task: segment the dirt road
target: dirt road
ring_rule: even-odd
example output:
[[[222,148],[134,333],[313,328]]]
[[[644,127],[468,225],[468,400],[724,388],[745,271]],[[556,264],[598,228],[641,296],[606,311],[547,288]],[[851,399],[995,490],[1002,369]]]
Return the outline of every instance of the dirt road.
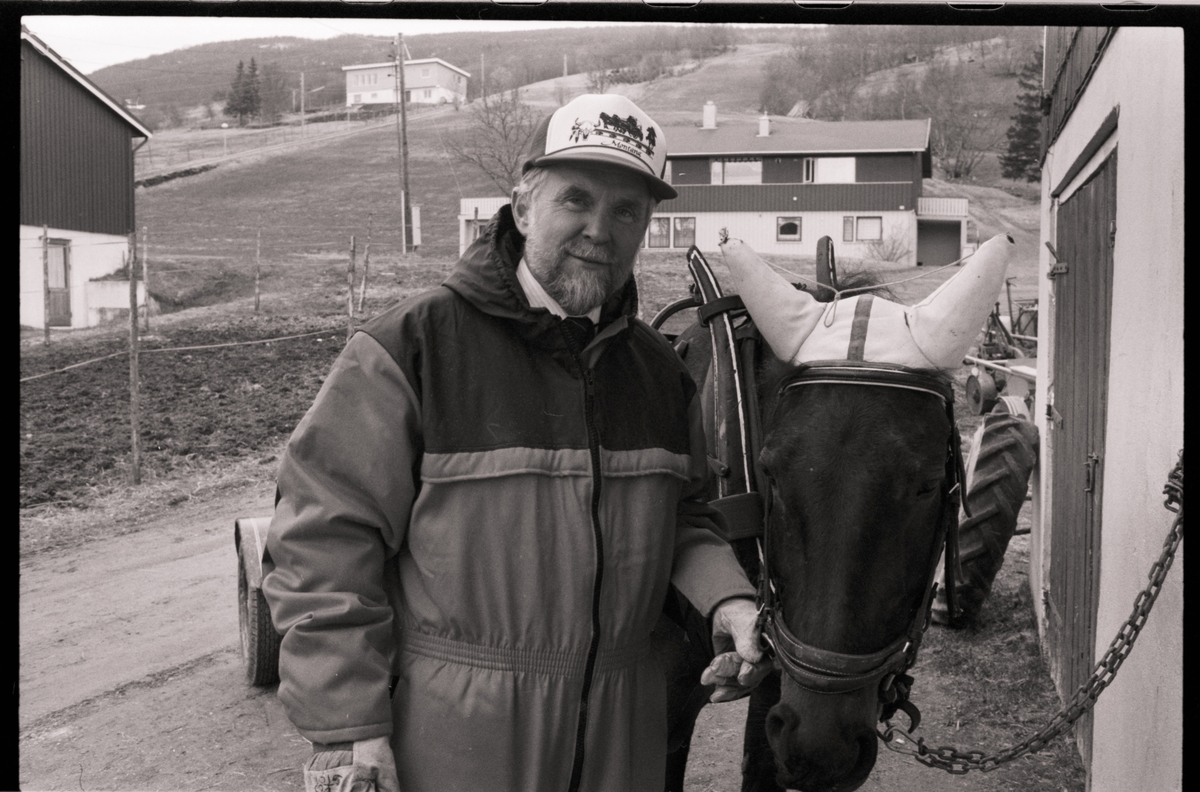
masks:
[[[235,517],[270,513],[273,491],[263,484],[170,511],[137,532],[31,557],[20,564],[20,645],[19,776],[22,790],[249,790],[294,791],[302,788],[297,769],[310,749],[287,720],[273,688],[257,689],[245,682],[239,658],[233,525]],[[1083,789],[1081,785],[1060,785],[1061,765],[1076,762],[1062,743],[1036,759],[997,773],[950,776],[884,750],[866,789],[923,792]],[[689,773],[690,791],[738,790],[743,702],[705,709],[698,725]],[[969,747],[980,735],[965,728],[955,735],[955,704],[949,677],[938,671],[939,643],[954,640],[931,633],[917,671],[915,696],[935,731],[940,723]],[[1024,569],[1027,545],[1014,542],[1009,568]],[[1000,730],[1000,738],[1019,736]]]

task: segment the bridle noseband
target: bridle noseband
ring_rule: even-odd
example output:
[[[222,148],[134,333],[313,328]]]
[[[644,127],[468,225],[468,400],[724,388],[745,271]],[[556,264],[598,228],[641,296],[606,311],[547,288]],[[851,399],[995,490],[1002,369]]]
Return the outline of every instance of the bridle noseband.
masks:
[[[846,654],[814,647],[797,638],[786,625],[771,577],[769,551],[774,483],[765,472],[764,503],[764,535],[760,549],[761,570],[758,593],[761,629],[784,671],[800,687],[818,693],[844,693],[877,685],[887,718],[900,708],[908,713],[915,729],[920,714],[906,699],[911,680],[905,673],[915,662],[921,638],[926,628],[935,587],[937,564],[948,536],[955,536],[963,475],[961,448],[953,413],[953,391],[946,381],[927,373],[889,364],[831,361],[807,364],[785,378],[777,388],[780,399],[789,390],[811,384],[832,384],[898,388],[930,394],[941,400],[950,426],[939,525],[927,567],[927,584],[921,605],[914,613],[906,630],[888,646],[871,654]]]

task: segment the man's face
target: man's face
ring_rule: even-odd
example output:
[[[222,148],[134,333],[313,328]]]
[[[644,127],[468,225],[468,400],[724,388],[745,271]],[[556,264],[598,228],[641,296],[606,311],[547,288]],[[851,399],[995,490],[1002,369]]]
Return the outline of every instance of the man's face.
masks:
[[[644,181],[635,174],[621,169],[565,165],[548,168],[546,178],[527,199],[514,204],[514,216],[519,231],[526,237],[525,260],[535,278],[569,315],[585,314],[623,286],[630,276],[649,220],[650,194]]]

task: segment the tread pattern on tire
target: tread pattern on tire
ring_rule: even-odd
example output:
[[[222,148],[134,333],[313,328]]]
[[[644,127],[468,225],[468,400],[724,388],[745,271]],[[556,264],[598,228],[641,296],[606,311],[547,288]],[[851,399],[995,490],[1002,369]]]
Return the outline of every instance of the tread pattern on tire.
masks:
[[[249,587],[240,545],[238,549],[239,624],[243,665],[247,678],[253,686],[271,686],[279,681],[278,666],[281,638],[275,630],[270,615],[269,607],[260,589]]]
[[[1018,515],[1025,500],[1031,473],[1037,461],[1038,431],[1032,423],[1011,413],[988,413],[977,432],[967,473],[967,503],[973,516],[968,517],[960,511],[959,534],[959,567],[956,573],[955,590],[962,613],[952,624],[959,627],[971,622],[978,614],[1003,563],[1005,553],[1016,528]],[[947,623],[944,581],[939,574],[939,589],[934,605],[936,621]]]

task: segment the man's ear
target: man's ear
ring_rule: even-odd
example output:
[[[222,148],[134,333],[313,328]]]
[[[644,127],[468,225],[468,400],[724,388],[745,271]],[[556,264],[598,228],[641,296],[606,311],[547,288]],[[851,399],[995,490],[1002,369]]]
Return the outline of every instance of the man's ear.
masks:
[[[530,223],[531,211],[528,194],[522,196],[514,189],[510,200],[514,221],[518,231],[524,236],[528,236]]]

